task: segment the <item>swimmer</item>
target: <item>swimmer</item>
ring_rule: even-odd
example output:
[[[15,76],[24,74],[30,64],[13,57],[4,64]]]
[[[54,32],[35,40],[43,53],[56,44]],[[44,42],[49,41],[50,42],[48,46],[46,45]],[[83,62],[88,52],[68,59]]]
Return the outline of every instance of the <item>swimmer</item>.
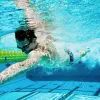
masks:
[[[41,20],[38,18],[37,18],[36,14],[30,6],[29,7],[30,0],[17,0],[15,3],[19,8],[24,9],[25,15],[27,19],[27,26],[23,26],[17,29],[16,29],[15,33],[15,37],[17,45],[17,48],[21,49],[24,53],[28,54],[28,58],[26,60],[19,62],[16,63],[11,65],[3,71],[0,74],[0,84],[2,84],[6,82],[10,79],[11,79],[16,76],[24,72],[26,72],[36,67],[37,64],[45,59],[45,63],[46,61],[48,65],[50,63],[51,66],[56,67],[57,62],[58,63],[62,65],[64,65],[65,64],[67,68],[67,65],[71,65],[77,62],[78,63],[81,59],[81,57],[84,57],[89,51],[89,49],[82,50],[76,53],[73,53],[71,50],[62,48],[56,48],[60,46],[59,41],[55,40],[49,33],[46,33],[46,31],[45,27],[41,24]],[[56,46],[57,45],[59,46]]]

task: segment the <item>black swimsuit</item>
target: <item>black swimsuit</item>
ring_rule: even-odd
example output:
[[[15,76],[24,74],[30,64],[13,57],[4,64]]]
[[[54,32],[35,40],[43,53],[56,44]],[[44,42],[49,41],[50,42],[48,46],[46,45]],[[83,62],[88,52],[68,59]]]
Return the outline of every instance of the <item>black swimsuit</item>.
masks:
[[[70,63],[73,63],[74,59],[74,56],[72,52],[68,50],[65,50],[65,52],[67,52],[70,58]]]

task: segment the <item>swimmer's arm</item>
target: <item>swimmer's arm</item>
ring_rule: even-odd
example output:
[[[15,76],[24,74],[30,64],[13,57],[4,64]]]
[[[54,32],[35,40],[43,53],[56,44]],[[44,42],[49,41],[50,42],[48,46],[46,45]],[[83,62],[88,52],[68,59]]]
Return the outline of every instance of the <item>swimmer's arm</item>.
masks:
[[[16,1],[14,0],[17,7],[23,9],[24,11],[25,16],[27,21],[26,21],[29,27],[32,28],[40,28],[40,30],[43,30],[44,28],[43,24],[39,17],[37,13],[34,12],[35,6],[34,5],[32,6],[31,0],[18,0]]]
[[[40,58],[41,57],[39,53],[35,52],[34,53],[34,54],[33,53],[32,57],[29,58],[24,61],[16,63],[17,64],[13,64],[6,69],[0,73],[0,84],[2,84],[13,78],[18,75],[31,69],[34,68],[35,65],[39,62]],[[34,55],[36,56],[33,57],[33,54]],[[37,56],[37,54],[38,54],[38,55]]]

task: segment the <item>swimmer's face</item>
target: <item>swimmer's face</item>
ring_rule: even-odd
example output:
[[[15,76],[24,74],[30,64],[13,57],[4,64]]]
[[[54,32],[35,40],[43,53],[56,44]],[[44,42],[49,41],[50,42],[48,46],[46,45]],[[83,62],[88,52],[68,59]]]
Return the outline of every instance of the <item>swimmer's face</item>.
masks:
[[[36,40],[33,39],[32,43],[31,41],[31,44],[29,40],[25,38],[26,39],[22,41],[16,40],[17,44],[17,48],[21,49],[23,53],[24,52],[27,54],[32,50],[36,48],[37,44]]]

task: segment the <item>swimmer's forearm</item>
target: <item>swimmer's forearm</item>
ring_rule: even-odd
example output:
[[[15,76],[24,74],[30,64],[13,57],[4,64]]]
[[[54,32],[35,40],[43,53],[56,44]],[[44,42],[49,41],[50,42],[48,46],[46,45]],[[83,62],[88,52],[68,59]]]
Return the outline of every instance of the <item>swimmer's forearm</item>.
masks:
[[[25,60],[25,61],[14,64],[13,64],[6,69],[2,72],[0,74],[0,84],[2,84],[16,76],[31,69],[32,68],[36,65],[39,59],[29,59]]]
[[[30,28],[37,28],[35,29],[39,28],[42,28],[44,26],[40,24],[42,23],[41,22],[38,16],[33,10],[32,8],[28,8],[24,10],[25,18],[26,16],[27,23]]]
[[[29,20],[32,20],[34,18],[35,20],[36,14],[33,10],[34,10],[34,9],[33,5],[31,8],[30,4],[30,0],[17,0],[17,2],[15,2],[16,6],[19,8],[23,9],[26,17],[28,21]]]
[[[19,1],[15,2],[16,6],[19,8],[23,9],[24,11],[25,16],[27,21],[27,23],[30,28],[40,28],[44,29],[44,27],[42,23],[42,22],[38,16],[34,11],[34,6],[31,6],[31,0],[17,0]]]

